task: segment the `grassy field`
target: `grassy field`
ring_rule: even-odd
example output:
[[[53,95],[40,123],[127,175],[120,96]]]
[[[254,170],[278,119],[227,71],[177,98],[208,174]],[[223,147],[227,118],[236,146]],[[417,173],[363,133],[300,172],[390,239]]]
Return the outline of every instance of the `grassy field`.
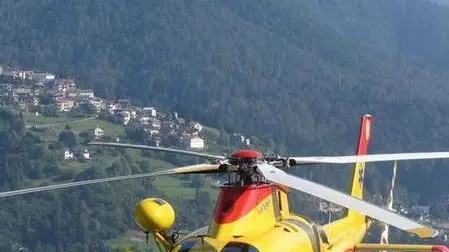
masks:
[[[51,142],[57,141],[60,132],[64,129],[66,125],[69,125],[72,131],[76,134],[86,131],[95,129],[96,127],[100,127],[104,130],[106,135],[109,135],[121,138],[125,137],[125,131],[122,125],[113,124],[113,123],[93,118],[72,118],[63,116],[57,117],[50,117],[36,116],[32,114],[25,114],[24,116],[26,124],[30,126],[39,125],[37,127],[43,129],[39,134],[44,141]]]
[[[58,117],[51,117],[37,116],[33,114],[29,113],[25,113],[24,115],[25,125],[49,125],[49,127],[56,129],[64,129],[66,124],[70,125],[73,131],[80,132],[99,127],[103,128],[107,134],[120,135],[124,135],[124,126],[115,124],[105,121],[92,118],[75,118],[62,115]]]
[[[76,120],[76,118],[72,118],[64,115],[62,115],[58,117],[54,117],[36,116],[35,114],[29,113],[24,113],[23,115],[25,120],[25,124],[35,125],[36,124],[47,124],[62,123],[74,120]]]
[[[94,120],[77,121],[73,122],[69,122],[67,123],[75,133],[80,133],[84,131],[86,131],[90,129],[94,129],[98,127],[102,128],[105,132],[105,134],[119,136],[124,136],[125,134],[123,125],[119,125],[115,124],[105,121],[97,119],[92,119]],[[54,128],[63,130],[66,124],[62,125],[59,125]]]

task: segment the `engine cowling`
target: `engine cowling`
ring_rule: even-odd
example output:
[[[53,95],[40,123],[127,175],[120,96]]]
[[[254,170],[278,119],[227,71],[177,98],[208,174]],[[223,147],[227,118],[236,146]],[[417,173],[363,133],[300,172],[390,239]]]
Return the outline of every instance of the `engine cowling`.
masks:
[[[171,205],[167,202],[161,199],[157,198],[147,198],[137,203],[135,207],[134,219],[136,223],[143,231],[148,232],[157,232],[164,231],[170,228],[173,224],[175,220],[175,214],[174,210]]]

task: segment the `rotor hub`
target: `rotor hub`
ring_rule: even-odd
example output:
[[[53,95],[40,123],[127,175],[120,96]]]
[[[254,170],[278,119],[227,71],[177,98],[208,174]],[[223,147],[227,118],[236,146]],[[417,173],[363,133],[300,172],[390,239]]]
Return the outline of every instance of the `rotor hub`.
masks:
[[[249,167],[254,166],[257,162],[258,161],[262,160],[262,155],[260,152],[253,150],[240,150],[231,154],[231,155],[228,160],[231,165],[233,165],[241,167]]]
[[[261,153],[257,151],[248,149],[244,150],[240,150],[231,154],[231,157],[229,158],[232,163],[239,162],[235,165],[242,163],[240,162],[249,163],[254,162],[261,159],[263,157]]]

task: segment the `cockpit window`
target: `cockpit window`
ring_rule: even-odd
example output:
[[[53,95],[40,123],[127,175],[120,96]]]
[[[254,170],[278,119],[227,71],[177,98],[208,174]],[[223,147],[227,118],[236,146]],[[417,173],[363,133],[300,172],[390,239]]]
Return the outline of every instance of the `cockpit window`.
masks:
[[[259,250],[252,246],[248,244],[237,242],[230,242],[220,251],[223,252],[259,252]]]

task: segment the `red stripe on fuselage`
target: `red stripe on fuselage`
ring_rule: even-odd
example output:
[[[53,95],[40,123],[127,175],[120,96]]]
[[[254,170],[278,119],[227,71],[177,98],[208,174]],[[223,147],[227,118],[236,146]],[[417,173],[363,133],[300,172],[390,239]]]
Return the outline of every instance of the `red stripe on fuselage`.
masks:
[[[222,187],[220,194],[218,198],[214,212],[214,221],[221,224],[235,221],[239,219],[254,209],[257,205],[270,196],[273,190],[273,185],[251,185],[249,186],[241,186]]]
[[[362,119],[359,136],[358,147],[357,145],[356,155],[366,155],[368,150],[368,146],[371,135],[371,131],[372,117],[369,115],[363,115]]]

